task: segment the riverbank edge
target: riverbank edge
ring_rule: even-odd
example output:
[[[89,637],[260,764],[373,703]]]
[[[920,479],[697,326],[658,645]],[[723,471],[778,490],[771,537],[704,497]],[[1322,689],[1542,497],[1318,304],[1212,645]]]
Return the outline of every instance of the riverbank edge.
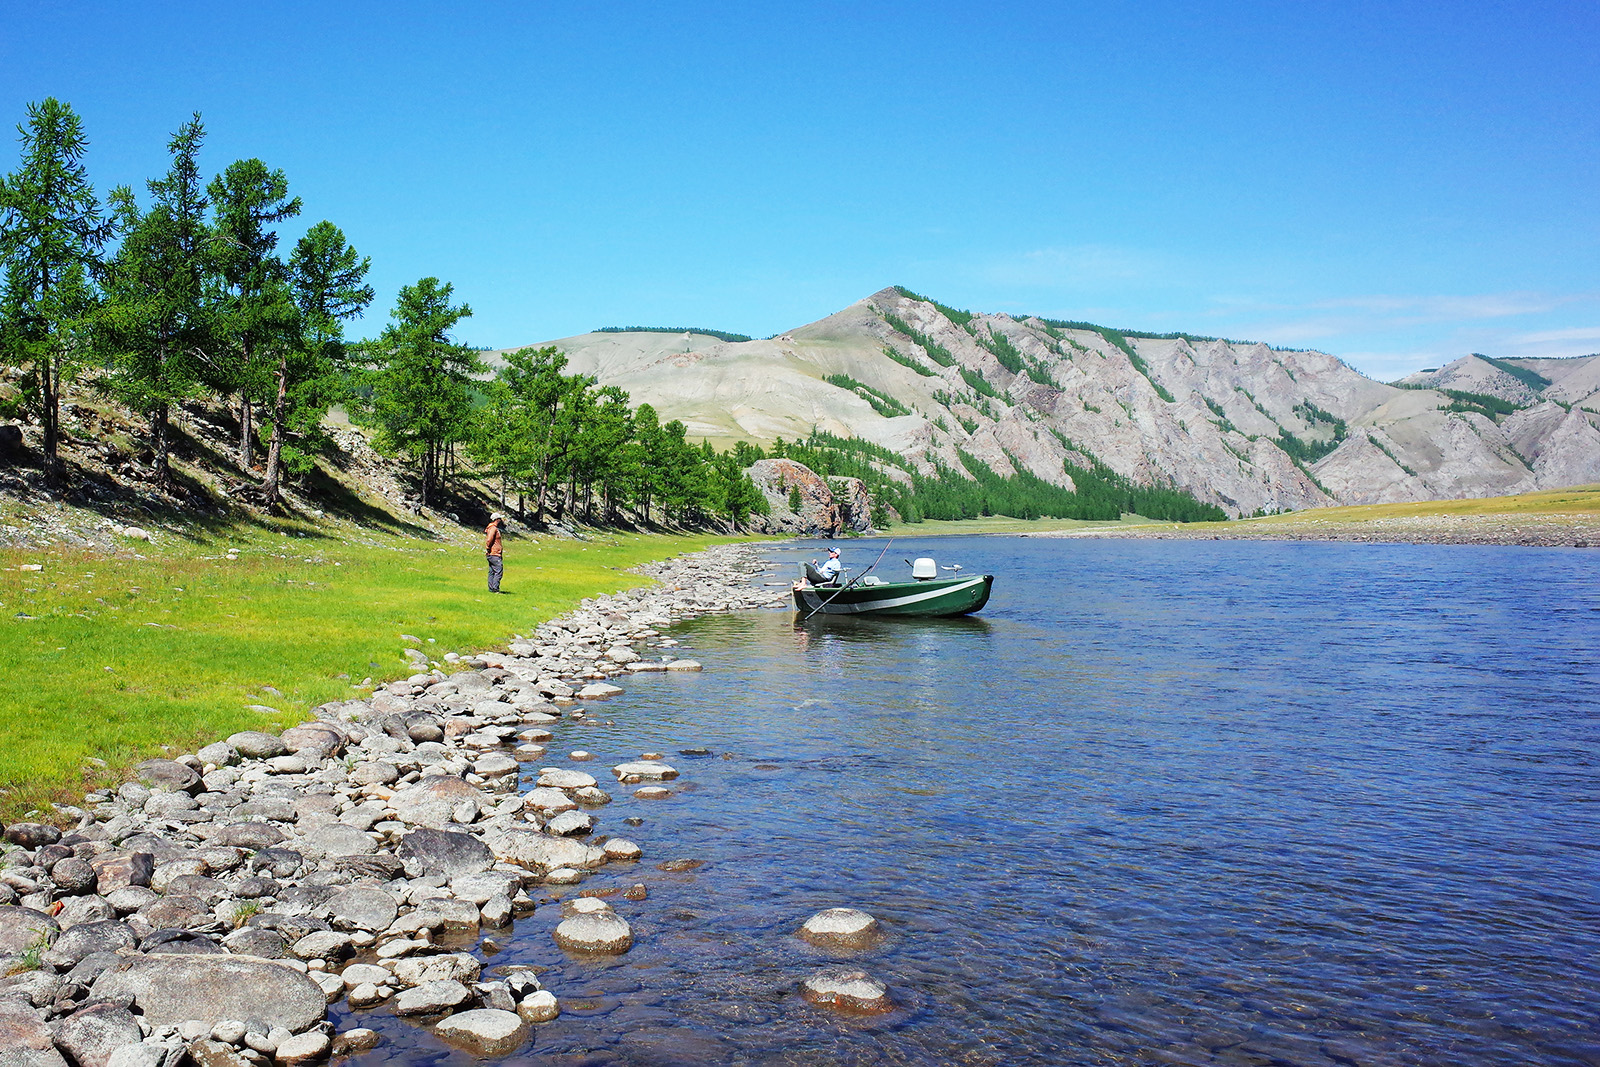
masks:
[[[1325,519],[1308,512],[1303,517],[1242,520],[1222,526],[1188,528],[1181,526],[1110,528],[1079,531],[1039,531],[1019,534],[1027,537],[1121,539],[1318,541],[1369,543],[1590,548],[1600,547],[1600,516],[1555,514],[1390,516],[1368,519]]]
[[[587,719],[589,703],[621,691],[610,679],[657,670],[700,669],[667,653],[651,661],[637,650],[675,647],[657,627],[708,614],[774,605],[785,598],[750,581],[765,568],[762,541],[721,545],[634,568],[656,584],[593,597],[500,652],[464,657],[459,673],[431,670],[388,683],[367,698],[319,706],[315,718],[274,735],[247,731],[175,759],[147,760],[119,788],[88,793],[71,832],[35,822],[6,826],[12,868],[0,894],[0,970],[24,969],[0,981],[0,1027],[33,1042],[38,1067],[64,1067],[80,1029],[115,1047],[106,1067],[157,1067],[187,1053],[204,1067],[297,1067],[377,1039],[369,1030],[334,1035],[326,1009],[340,1000],[371,1007],[439,982],[455,982],[465,995],[425,1020],[448,1024],[440,1036],[483,1055],[496,1045],[559,1012],[559,1002],[527,971],[508,981],[481,981],[482,963],[447,943],[504,926],[538,907],[528,890],[577,884],[607,864],[636,862],[639,848],[619,837],[584,843],[596,811],[612,800],[590,774],[557,768],[543,770],[533,791],[521,792],[522,764],[543,757],[550,724]],[[583,927],[628,925],[603,901],[581,916],[564,949],[616,952],[618,942],[583,945]],[[677,776],[670,768],[622,771],[619,783]],[[388,983],[351,983],[343,975],[354,966],[363,979],[388,971]]]

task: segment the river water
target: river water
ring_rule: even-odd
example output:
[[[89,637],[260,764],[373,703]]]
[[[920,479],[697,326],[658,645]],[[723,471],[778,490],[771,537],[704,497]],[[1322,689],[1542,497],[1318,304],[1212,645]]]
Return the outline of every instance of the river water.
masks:
[[[1487,547],[991,538],[896,541],[881,569],[891,579],[909,573],[900,557],[924,553],[998,576],[993,599],[978,618],[942,621],[817,620],[798,626],[790,609],[708,617],[673,630],[706,673],[639,677],[595,715],[615,725],[563,725],[546,763],[577,747],[594,752],[593,770],[657,749],[683,773],[670,800],[640,801],[618,786],[598,829],[641,842],[645,860],[600,871],[585,888],[647,884],[648,901],[614,901],[637,935],[632,952],[602,963],[568,958],[553,946],[554,905],[523,919],[488,964],[536,964],[564,1007],[516,1059],[545,1064],[1439,1064],[1598,1064],[1600,1049],[1600,552]],[[840,958],[886,982],[897,1006],[887,1015],[848,1019],[808,1005],[796,993],[802,978]],[[884,943],[852,957],[828,956],[793,936],[808,915],[830,906],[863,907],[886,926]],[[381,1010],[347,1014],[341,1025],[379,1025],[390,1041],[368,1061],[467,1062]],[[770,546],[784,580],[816,547]],[[848,543],[846,561],[864,568],[882,542]],[[668,859],[704,860],[686,874],[657,870]]]

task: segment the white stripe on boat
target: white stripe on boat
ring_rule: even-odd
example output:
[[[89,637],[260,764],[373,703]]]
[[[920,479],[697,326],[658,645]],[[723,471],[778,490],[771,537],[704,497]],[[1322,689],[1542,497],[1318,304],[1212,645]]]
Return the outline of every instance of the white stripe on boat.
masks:
[[[872,611],[909,605],[971,589],[982,584],[985,580],[984,576],[979,576],[954,585],[942,585],[938,588],[921,591],[907,596],[878,600],[870,600],[857,603],[846,603],[842,601],[830,601],[826,606],[837,606],[851,612]],[[821,598],[815,590],[806,590],[808,601],[821,602]]]

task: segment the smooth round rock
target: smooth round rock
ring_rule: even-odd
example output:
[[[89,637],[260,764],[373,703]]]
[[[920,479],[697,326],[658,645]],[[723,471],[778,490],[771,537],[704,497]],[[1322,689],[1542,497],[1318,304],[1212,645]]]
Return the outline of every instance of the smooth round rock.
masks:
[[[536,784],[540,787],[552,788],[565,790],[596,786],[598,781],[592,776],[583,772],[561,768],[542,768]]]
[[[297,1067],[325,1059],[331,1050],[331,1040],[319,1030],[312,1030],[305,1033],[291,1036],[279,1044],[274,1054],[275,1061],[285,1067]]]
[[[820,947],[859,948],[872,944],[882,935],[881,926],[873,916],[861,910],[850,908],[830,908],[812,915],[799,929],[798,934],[803,940]]]
[[[638,860],[642,855],[642,850],[640,846],[631,840],[620,838],[613,838],[606,841],[603,848],[608,859],[625,862]]]
[[[660,786],[645,786],[634,791],[633,795],[636,799],[651,800],[666,799],[672,795],[671,790]]]
[[[289,747],[278,737],[259,731],[244,731],[231,735],[225,742],[242,756],[251,759],[266,759],[288,755],[290,751]]]
[[[559,947],[570,952],[585,954],[618,954],[627,952],[634,942],[631,928],[625,920],[608,910],[604,912],[576,914],[564,919],[556,928],[552,936]]]
[[[646,781],[663,781],[678,778],[678,771],[665,763],[654,760],[640,760],[617,765],[612,769],[619,781],[628,784]]]
[[[516,1050],[527,1038],[527,1024],[517,1013],[500,1009],[484,1008],[458,1013],[440,1022],[435,1028],[435,1034],[444,1040],[485,1056],[502,1055]]]
[[[395,1000],[394,1014],[401,1016],[440,1014],[457,1008],[471,997],[471,992],[461,982],[453,980],[440,980],[427,982],[401,992]]]
[[[520,1016],[530,1023],[537,1024],[550,1021],[558,1017],[560,1013],[559,1001],[554,994],[547,990],[537,990],[518,1003],[517,1011]]]
[[[577,811],[567,811],[552,817],[544,827],[546,833],[561,836],[569,836],[588,833],[593,829],[594,817]]]
[[[105,999],[130,995],[149,1025],[158,1028],[195,1018],[214,1024],[226,1019],[254,1019],[298,1033],[323,1020],[328,1002],[321,988],[305,975],[278,964],[226,955],[162,955],[128,957],[120,967],[103,972],[93,983],[92,996]]]
[[[815,973],[802,982],[801,994],[808,1002],[843,1012],[859,1014],[874,1014],[889,1011],[893,1006],[885,985],[863,971],[834,968]]]

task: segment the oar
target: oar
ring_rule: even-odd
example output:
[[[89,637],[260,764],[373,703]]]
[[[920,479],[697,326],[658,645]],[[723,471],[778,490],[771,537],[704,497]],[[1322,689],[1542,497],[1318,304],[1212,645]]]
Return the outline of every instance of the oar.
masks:
[[[892,543],[891,538],[872,565],[841,588],[826,600],[802,617],[801,622],[805,622],[811,617],[822,610],[825,606],[867,575],[877,566]]]

